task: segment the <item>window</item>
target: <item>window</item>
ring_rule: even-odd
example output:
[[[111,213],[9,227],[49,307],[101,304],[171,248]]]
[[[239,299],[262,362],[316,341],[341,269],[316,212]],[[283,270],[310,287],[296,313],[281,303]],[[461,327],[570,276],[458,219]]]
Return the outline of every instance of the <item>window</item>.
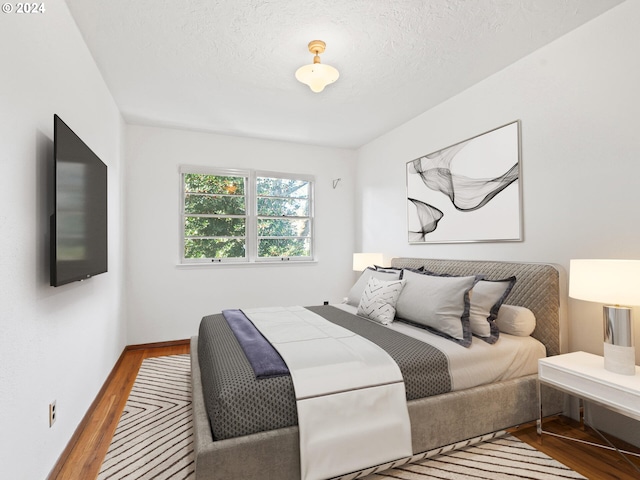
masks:
[[[216,263],[311,260],[313,256],[313,178],[301,175],[220,169],[206,170],[201,168],[183,167],[181,173],[182,208],[181,221],[181,263]]]
[[[311,257],[311,232],[310,197],[311,181],[288,178],[266,177],[256,177],[257,205],[257,225],[258,257],[263,258],[286,257]]]
[[[246,259],[247,219],[247,201],[245,193],[247,189],[247,177],[229,173],[218,175],[184,172],[182,176],[183,206],[182,224],[184,237],[183,259],[187,261],[198,259]]]

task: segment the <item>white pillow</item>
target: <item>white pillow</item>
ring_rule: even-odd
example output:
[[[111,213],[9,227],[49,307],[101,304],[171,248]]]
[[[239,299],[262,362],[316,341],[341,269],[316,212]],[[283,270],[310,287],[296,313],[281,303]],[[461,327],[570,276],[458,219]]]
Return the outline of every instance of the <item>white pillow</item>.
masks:
[[[393,322],[396,312],[395,305],[404,285],[404,280],[386,281],[381,281],[374,277],[369,278],[369,279],[359,303],[357,314],[364,317],[382,324],[387,325]]]
[[[501,280],[481,280],[477,282],[470,293],[471,299],[469,315],[470,326],[473,334],[479,337],[488,343],[493,344],[499,339],[499,329],[495,323],[498,312],[502,304],[510,292],[516,280],[516,276]]]
[[[495,322],[501,332],[518,336],[530,336],[536,328],[536,321],[535,316],[532,311],[525,307],[503,304],[500,308]]]
[[[476,281],[476,276],[457,277],[447,276],[439,276],[417,273],[404,269],[403,279],[407,281],[396,304],[396,313],[397,317],[435,330],[444,336],[464,346],[470,346],[472,339],[472,335],[469,323],[469,292]]]
[[[352,287],[348,295],[346,303],[357,307],[359,303],[365,288],[367,285],[369,278],[373,277],[385,281],[400,280],[401,270],[390,272],[377,271],[369,267],[370,268],[365,269],[356,283]]]

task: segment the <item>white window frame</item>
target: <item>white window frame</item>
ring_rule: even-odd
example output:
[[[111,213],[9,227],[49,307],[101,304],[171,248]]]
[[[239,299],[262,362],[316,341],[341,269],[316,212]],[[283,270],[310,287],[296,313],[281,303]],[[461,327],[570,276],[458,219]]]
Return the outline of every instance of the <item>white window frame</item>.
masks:
[[[250,182],[253,198],[253,205],[251,222],[255,229],[252,233],[252,237],[255,241],[253,253],[255,262],[272,262],[305,261],[313,261],[314,257],[314,239],[315,235],[314,220],[314,188],[315,180],[313,176],[278,172],[262,171],[252,171],[253,178]],[[309,195],[308,199],[309,205],[309,212],[308,216],[302,217],[281,217],[284,218],[308,218],[309,222],[309,229],[310,233],[309,238],[310,246],[309,244],[310,256],[280,257],[258,257],[258,242],[257,223],[258,219],[257,206],[258,195],[257,194],[257,177],[284,179],[306,181],[309,186]]]
[[[180,213],[179,218],[179,265],[203,265],[276,263],[281,264],[295,262],[310,262],[315,261],[315,229],[314,212],[315,198],[314,194],[316,177],[309,175],[246,169],[231,169],[184,165],[179,168]],[[245,177],[245,183],[245,257],[231,258],[184,258],[185,240],[185,217],[188,216],[185,212],[184,174],[189,174]],[[257,181],[258,177],[298,180],[309,182],[309,217],[296,217],[297,218],[309,218],[309,244],[310,256],[280,257],[258,257],[258,248]]]

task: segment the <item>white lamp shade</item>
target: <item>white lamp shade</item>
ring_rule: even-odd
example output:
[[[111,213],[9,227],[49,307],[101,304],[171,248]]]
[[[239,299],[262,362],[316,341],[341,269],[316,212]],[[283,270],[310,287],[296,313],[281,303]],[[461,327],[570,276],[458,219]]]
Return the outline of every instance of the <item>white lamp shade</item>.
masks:
[[[640,260],[589,259],[571,259],[570,264],[570,275],[569,296],[573,298],[612,305],[625,305],[629,306],[640,305]]]
[[[382,253],[353,253],[353,271],[364,271],[367,267],[377,265],[382,265],[384,260]]]
[[[309,86],[312,91],[316,93],[322,92],[327,85],[336,81],[339,77],[339,72],[333,67],[329,65],[318,63],[303,66],[298,69],[295,74],[297,80]]]

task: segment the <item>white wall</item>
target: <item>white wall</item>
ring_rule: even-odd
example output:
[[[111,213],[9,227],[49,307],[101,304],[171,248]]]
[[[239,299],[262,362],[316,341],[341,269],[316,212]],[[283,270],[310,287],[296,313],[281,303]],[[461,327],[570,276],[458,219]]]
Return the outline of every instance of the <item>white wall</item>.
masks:
[[[121,175],[121,145],[124,129],[121,117],[64,3],[56,0],[46,3],[46,13],[28,15],[0,14],[0,223],[0,479],[44,479],[51,470],[124,348],[126,332],[122,306]],[[48,249],[48,197],[51,192],[49,184],[53,154],[53,113],[59,114],[109,167],[109,272],[84,282],[56,288],[49,286]],[[56,399],[59,417],[52,429],[48,424],[48,404]]]
[[[306,305],[321,304],[323,300],[338,302],[345,296],[353,281],[353,273],[350,268],[354,244],[354,213],[355,151],[336,149],[172,129],[138,126],[128,126],[126,154],[126,185],[127,207],[126,219],[128,262],[126,273],[128,298],[128,344],[137,344],[188,338],[197,334],[199,322],[204,315],[220,312],[222,308],[299,304]],[[245,168],[315,175],[316,250],[318,262],[311,264],[260,265],[217,265],[178,267],[179,253],[179,221],[180,205],[178,169],[180,165]],[[342,178],[334,190],[332,181],[338,178]]]
[[[628,1],[480,83],[361,148],[358,155],[357,220],[361,228],[357,235],[357,245],[364,251],[381,251],[390,256],[529,261],[556,263],[568,271],[570,258],[640,258],[640,224],[637,213],[640,196],[640,141],[638,115],[640,108],[640,56],[638,52],[640,36],[636,21],[640,18],[640,2]],[[523,204],[525,241],[516,243],[407,245],[405,169],[406,162],[517,119],[522,120]],[[601,305],[571,300],[569,306],[569,349],[602,354]],[[640,326],[636,330],[637,359],[640,363]]]

